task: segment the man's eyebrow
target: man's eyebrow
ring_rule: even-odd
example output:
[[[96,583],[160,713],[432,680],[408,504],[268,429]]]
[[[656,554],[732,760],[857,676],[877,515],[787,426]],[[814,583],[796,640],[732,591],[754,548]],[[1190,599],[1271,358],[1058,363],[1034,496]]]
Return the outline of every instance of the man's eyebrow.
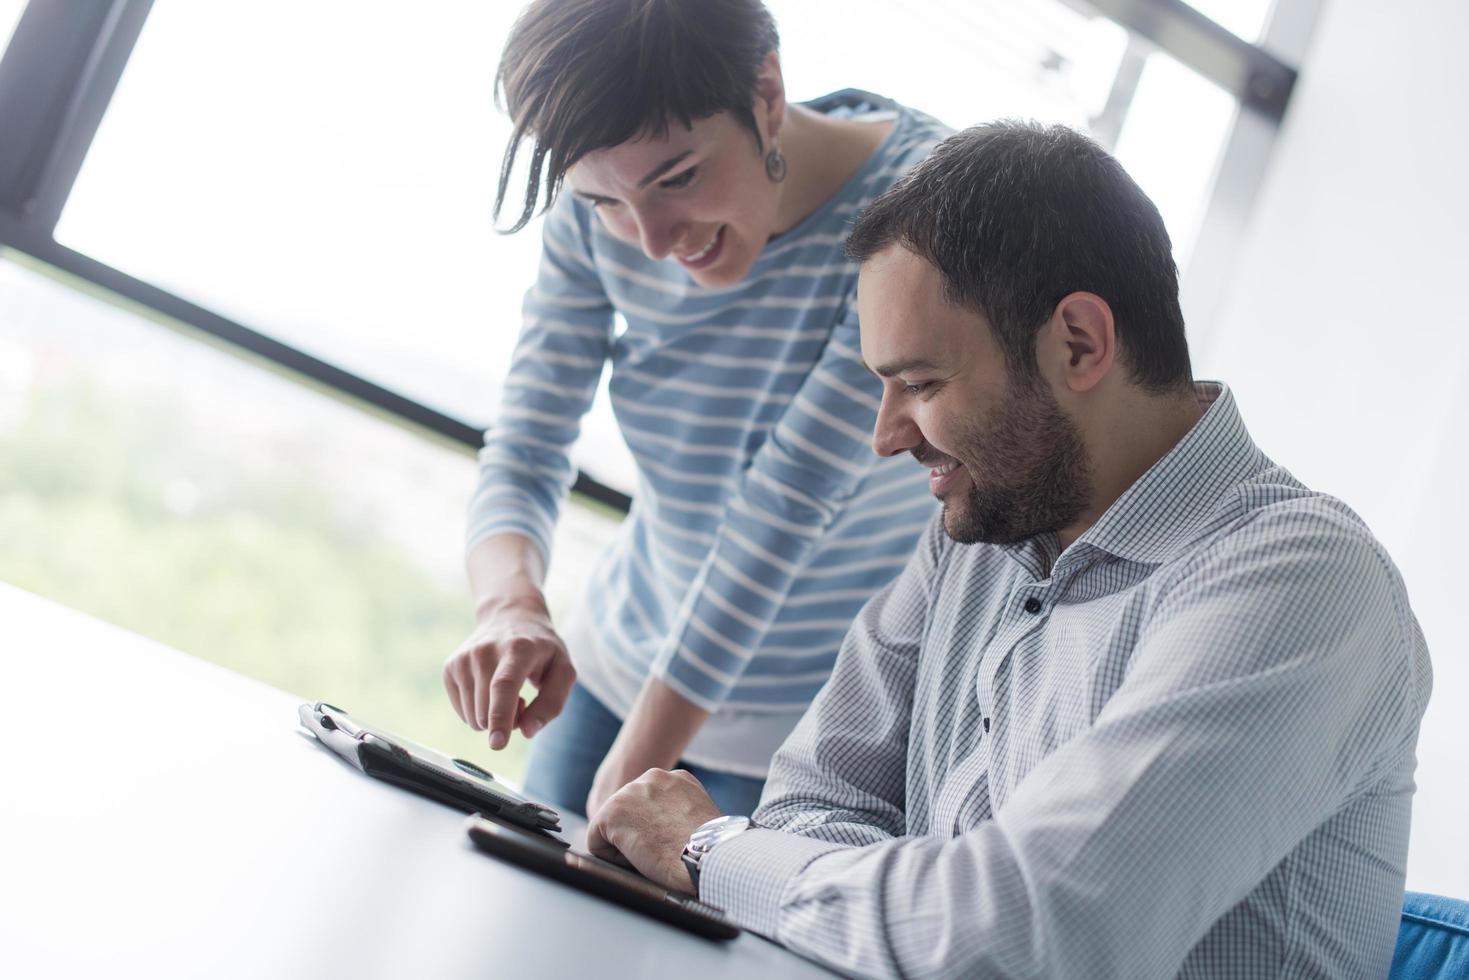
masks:
[[[638,182],[638,189],[645,188],[687,158],[692,155],[693,150],[687,150],[665,161],[656,167]]]
[[[914,370],[933,370],[937,364],[925,357],[918,357],[912,357],[885,364],[871,365],[863,359],[864,367],[881,377],[890,377]]]

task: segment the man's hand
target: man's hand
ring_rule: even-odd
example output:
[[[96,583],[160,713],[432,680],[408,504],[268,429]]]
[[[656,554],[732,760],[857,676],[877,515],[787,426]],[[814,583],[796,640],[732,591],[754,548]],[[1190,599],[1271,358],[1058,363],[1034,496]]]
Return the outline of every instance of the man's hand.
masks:
[[[594,817],[615,793],[636,778],[651,769],[661,768],[669,764],[664,758],[636,757],[642,755],[632,751],[624,740],[620,739],[613,743],[603,761],[598,768],[585,807],[588,818]],[[660,757],[666,753],[657,753]]]
[[[681,859],[682,849],[695,829],[721,814],[696,778],[684,770],[651,769],[614,794],[592,818],[587,834],[588,849],[595,856],[628,864],[653,881],[672,891],[693,896],[694,888]]]
[[[461,718],[475,730],[489,730],[490,749],[499,750],[507,744],[510,731],[517,726],[527,738],[534,736],[545,724],[560,713],[577,677],[565,647],[554,630],[538,589],[523,594],[498,597],[482,606],[472,635],[448,658],[443,669],[443,681],[451,703]],[[539,692],[528,707],[519,695],[527,679]]]

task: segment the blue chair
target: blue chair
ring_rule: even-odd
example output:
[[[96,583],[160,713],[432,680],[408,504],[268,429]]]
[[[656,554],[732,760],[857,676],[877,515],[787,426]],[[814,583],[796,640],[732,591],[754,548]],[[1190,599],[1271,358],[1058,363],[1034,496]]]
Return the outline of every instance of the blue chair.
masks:
[[[1466,980],[1469,976],[1469,902],[1418,892],[1407,892],[1390,975],[1391,980]]]

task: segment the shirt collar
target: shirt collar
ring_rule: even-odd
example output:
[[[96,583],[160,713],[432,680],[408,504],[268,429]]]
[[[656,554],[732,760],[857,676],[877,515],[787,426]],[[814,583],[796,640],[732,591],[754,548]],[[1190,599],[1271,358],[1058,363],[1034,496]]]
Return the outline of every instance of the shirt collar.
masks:
[[[1195,385],[1195,393],[1206,411],[1187,434],[1125,491],[1059,559],[1097,549],[1127,560],[1158,565],[1195,537],[1219,500],[1250,474],[1269,464],[1248,434],[1228,385],[1203,380]],[[1053,533],[1007,546],[1013,558],[1027,565],[1056,557]]]
[[[1191,430],[1167,453],[1130,486],[1078,540],[1127,560],[1159,564],[1193,538],[1221,499],[1268,462],[1248,434],[1230,389],[1223,383],[1203,381],[1194,386],[1205,412]]]

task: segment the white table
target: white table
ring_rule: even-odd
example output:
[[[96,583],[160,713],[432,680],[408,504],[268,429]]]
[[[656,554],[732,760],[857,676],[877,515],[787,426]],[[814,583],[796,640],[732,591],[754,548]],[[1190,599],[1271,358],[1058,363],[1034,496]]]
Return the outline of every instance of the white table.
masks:
[[[750,933],[727,945],[707,942],[497,861],[471,849],[460,813],[360,775],[297,731],[296,709],[300,699],[0,583],[0,728],[4,749],[4,789],[0,793],[0,977],[69,976],[226,977],[667,977],[696,979],[831,976],[823,970]]]

